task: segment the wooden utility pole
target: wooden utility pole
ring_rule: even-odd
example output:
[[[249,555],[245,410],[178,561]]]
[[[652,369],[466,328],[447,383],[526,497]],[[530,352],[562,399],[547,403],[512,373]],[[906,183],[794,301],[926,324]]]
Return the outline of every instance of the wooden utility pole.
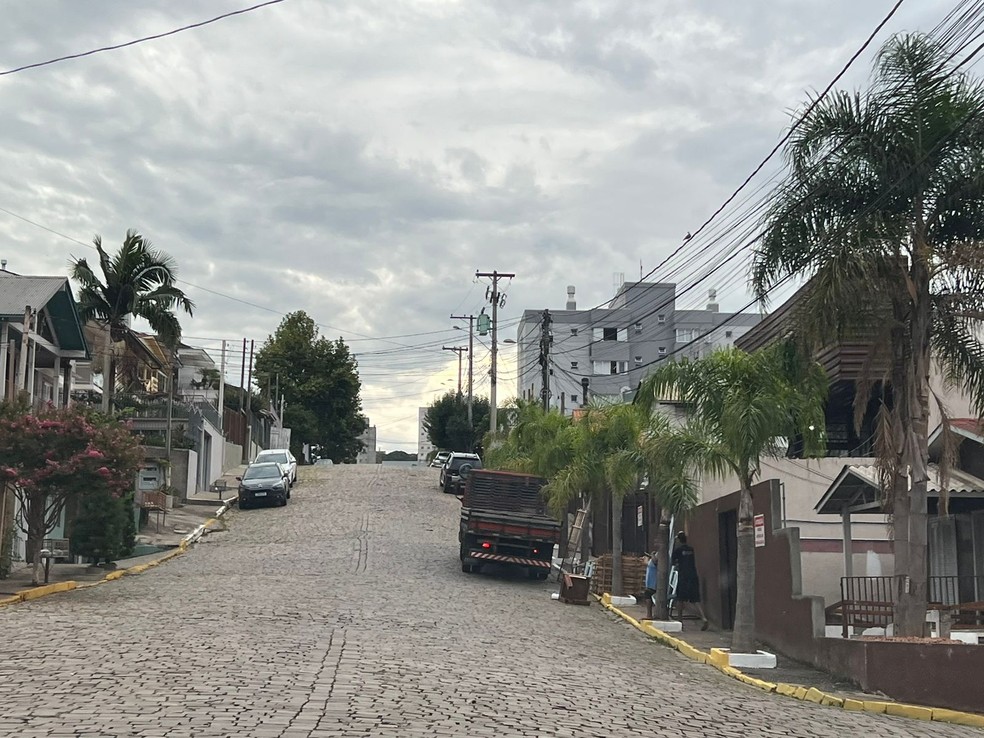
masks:
[[[246,391],[247,417],[247,438],[246,442],[247,448],[247,459],[251,456],[253,418],[251,408],[251,392],[253,369],[253,358],[255,341],[250,340],[250,348],[248,374]]]
[[[544,309],[541,320],[541,329],[539,362],[541,365],[541,400],[543,409],[545,412],[549,410],[550,388],[550,379],[549,356],[551,339],[550,334],[551,317],[548,309]]]
[[[465,347],[451,347],[443,346],[442,350],[452,351],[456,353],[458,357],[458,374],[457,391],[460,396],[462,390],[462,355],[469,350]]]
[[[515,273],[502,273],[494,271],[491,272],[476,272],[476,278],[492,278],[491,288],[488,292],[488,298],[492,306],[491,333],[492,333],[491,354],[490,389],[490,432],[495,433],[497,429],[497,311],[500,305],[504,305],[504,296],[499,293],[499,279],[511,279],[515,277]]]
[[[462,316],[452,315],[449,318],[457,320],[467,320],[469,324],[468,369],[468,382],[467,415],[469,428],[473,428],[473,361],[474,327],[475,315]]]

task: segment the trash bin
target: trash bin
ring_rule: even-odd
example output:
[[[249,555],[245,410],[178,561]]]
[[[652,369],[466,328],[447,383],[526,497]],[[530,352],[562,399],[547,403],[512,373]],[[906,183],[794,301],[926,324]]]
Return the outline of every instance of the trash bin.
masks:
[[[586,576],[573,574],[563,572],[561,579],[560,599],[564,602],[570,604],[589,605],[588,597],[590,589],[590,578]]]

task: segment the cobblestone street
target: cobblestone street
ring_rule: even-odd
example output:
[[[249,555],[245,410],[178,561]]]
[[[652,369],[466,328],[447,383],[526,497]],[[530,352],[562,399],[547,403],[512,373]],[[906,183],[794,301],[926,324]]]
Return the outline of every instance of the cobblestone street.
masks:
[[[842,711],[760,693],[648,640],[598,607],[568,607],[549,599],[557,585],[501,576],[461,574],[457,558],[457,499],[438,492],[435,469],[337,466],[303,470],[288,507],[232,512],[226,531],[213,533],[187,554],[142,575],[1,610],[3,658],[0,662],[0,736],[254,736],[258,738],[378,736],[977,736],[975,729]]]

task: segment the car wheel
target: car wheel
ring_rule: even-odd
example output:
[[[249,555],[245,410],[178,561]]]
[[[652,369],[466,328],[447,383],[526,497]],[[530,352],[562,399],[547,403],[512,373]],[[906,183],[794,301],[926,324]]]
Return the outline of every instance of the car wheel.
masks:
[[[472,565],[466,563],[462,563],[461,568],[462,572],[467,573],[472,573],[474,570]]]
[[[240,499],[238,504],[239,508],[239,509],[243,510],[248,509],[248,505],[245,500],[241,499]]]

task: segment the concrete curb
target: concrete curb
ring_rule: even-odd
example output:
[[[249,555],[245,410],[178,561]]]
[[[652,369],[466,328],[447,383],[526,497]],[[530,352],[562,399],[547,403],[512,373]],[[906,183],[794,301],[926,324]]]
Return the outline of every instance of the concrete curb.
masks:
[[[858,700],[843,698],[826,693],[814,687],[767,681],[750,676],[728,665],[728,653],[720,649],[713,649],[709,652],[701,651],[680,638],[675,637],[653,627],[648,623],[642,623],[611,604],[611,596],[607,593],[600,596],[594,595],[603,606],[650,637],[674,649],[694,661],[712,666],[724,674],[748,685],[763,691],[825,706],[836,707],[850,711],[859,711],[984,728],[984,715],[932,707],[874,700]]]
[[[78,583],[74,581],[68,581],[45,585],[23,590],[12,596],[0,599],[0,609],[7,606],[36,599],[61,592],[94,587],[129,576],[139,575],[186,552],[191,545],[199,540],[217,520],[226,514],[235,502],[237,498],[230,498],[216,511],[215,515],[182,539],[178,546],[168,551],[155,560],[124,569],[118,569],[107,574],[100,580],[89,583]]]

